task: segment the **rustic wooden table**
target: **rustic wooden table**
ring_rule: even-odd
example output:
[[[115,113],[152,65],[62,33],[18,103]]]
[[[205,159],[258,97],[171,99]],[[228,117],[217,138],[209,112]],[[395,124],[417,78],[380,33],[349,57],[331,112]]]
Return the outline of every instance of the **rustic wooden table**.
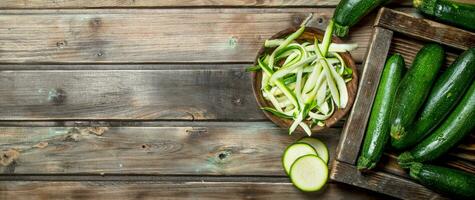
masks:
[[[258,108],[252,93],[250,77],[244,70],[253,60],[258,49],[265,39],[279,31],[299,24],[309,12],[315,14],[309,26],[324,28],[339,0],[223,0],[219,1],[207,0],[184,1],[166,0],[107,0],[103,1],[49,0],[1,0],[0,5],[0,150],[0,199],[84,199],[155,198],[268,199],[379,199],[388,197],[350,186],[330,182],[324,191],[308,194],[300,192],[291,185],[280,164],[280,157],[285,147],[302,135],[289,136],[267,120]],[[359,43],[359,48],[351,54],[361,65],[372,31],[374,12],[351,30],[351,35],[346,41]],[[335,127],[317,135],[329,145],[332,160],[340,134],[342,122]],[[414,13],[409,1],[397,1],[388,7]]]

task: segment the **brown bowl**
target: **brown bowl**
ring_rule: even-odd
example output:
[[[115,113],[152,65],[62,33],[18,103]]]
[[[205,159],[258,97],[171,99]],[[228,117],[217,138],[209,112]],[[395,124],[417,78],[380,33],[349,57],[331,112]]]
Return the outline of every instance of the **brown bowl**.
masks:
[[[358,84],[357,70],[353,59],[350,54],[346,52],[347,53],[339,53],[345,62],[347,66],[353,70],[352,80],[346,84],[348,91],[349,98],[347,106],[343,109],[338,109],[334,112],[332,116],[325,121],[325,126],[315,126],[311,129],[314,133],[325,129],[332,126],[345,116],[348,113],[352,106],[356,95]],[[261,88],[262,71],[252,73],[252,81],[253,91],[256,99],[260,107],[273,107],[270,101],[266,100],[262,95]],[[314,42],[314,36],[316,36],[321,42],[323,38],[324,32],[316,28],[306,27],[305,31],[297,40],[303,41]],[[280,118],[268,112],[263,111],[267,118],[280,127],[288,129],[291,125],[293,121],[292,120]],[[283,38],[296,31],[298,28],[288,28],[272,36],[270,39],[274,39]],[[255,60],[255,65],[257,65],[257,59],[268,49],[262,46],[259,51]],[[342,40],[336,37],[332,37],[332,43],[342,43]],[[303,129],[299,126],[295,131],[303,132]]]

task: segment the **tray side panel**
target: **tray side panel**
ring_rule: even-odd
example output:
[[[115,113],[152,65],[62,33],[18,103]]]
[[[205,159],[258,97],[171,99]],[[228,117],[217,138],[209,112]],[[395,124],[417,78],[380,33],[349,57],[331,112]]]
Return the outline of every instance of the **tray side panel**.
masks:
[[[382,8],[379,13],[375,23],[376,26],[382,27],[420,39],[440,43],[449,46],[465,50],[471,47],[475,46],[475,33],[429,20],[415,17],[409,14],[385,8]]]
[[[391,40],[393,35],[392,31],[379,27],[375,27],[374,29],[372,41],[368,51],[361,78],[358,91],[353,108],[349,116],[347,123],[345,124],[337,151],[337,160],[354,165],[356,161],[364,134],[372,105],[386,58],[389,51]]]
[[[364,188],[386,194],[395,197],[405,199],[429,199],[433,200],[438,199],[448,199],[421,185],[409,180],[397,176],[382,172],[370,172],[363,174],[358,171],[355,166],[342,162],[334,161],[330,178],[333,180]]]

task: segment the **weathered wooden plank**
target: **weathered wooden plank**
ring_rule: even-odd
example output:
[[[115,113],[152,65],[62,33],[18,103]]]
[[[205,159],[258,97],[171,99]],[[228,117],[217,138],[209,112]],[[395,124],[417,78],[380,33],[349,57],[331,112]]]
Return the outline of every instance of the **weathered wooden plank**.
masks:
[[[161,182],[96,182],[90,181],[76,182],[28,182],[0,182],[0,197],[3,199],[51,199],[101,199],[105,200],[124,199],[213,199],[280,199],[284,200],[289,199],[358,199],[366,200],[373,199],[387,199],[387,197],[360,189],[338,184],[329,184],[324,191],[316,193],[306,193],[299,191],[289,183],[266,183],[244,182],[183,182],[179,183]]]
[[[355,164],[364,134],[374,98],[379,82],[380,78],[389,49],[393,32],[383,28],[375,27],[373,40],[369,48],[367,58],[363,66],[364,66],[358,91],[353,108],[344,127],[342,134],[342,137],[338,146],[339,150],[337,156],[337,160],[351,164]]]
[[[250,77],[244,70],[245,65],[237,65],[224,69],[191,70],[116,70],[32,71],[0,71],[0,120],[24,120],[91,119],[95,120],[106,119],[150,120],[154,119],[167,120],[260,120],[266,119],[258,108],[253,94]]]
[[[332,171],[330,175],[331,179],[337,181],[368,189],[395,197],[405,199],[446,199],[446,198],[421,185],[409,180],[397,176],[382,172],[375,172],[371,171],[363,174],[354,166],[343,162],[335,161],[333,164]]]
[[[23,9],[30,8],[98,8],[102,7],[111,8],[140,7],[140,8],[147,7],[204,7],[202,6],[211,7],[229,6],[248,7],[303,7],[326,6],[336,6],[339,2],[339,0],[263,0],[187,0],[183,1],[169,0],[131,0],[127,1],[121,0],[104,0],[100,1],[92,0],[63,0],[59,1],[55,0],[24,0],[20,1],[16,0],[3,0],[0,4],[0,8],[4,9],[7,8]],[[394,4],[406,6],[412,5],[412,1],[408,0],[395,0]]]
[[[415,18],[409,14],[389,9],[381,9],[378,15],[379,20],[377,20],[376,25],[401,33],[420,39],[427,41],[431,41],[444,44],[448,46],[460,49],[466,49],[475,46],[475,33],[436,22],[427,19]]]
[[[206,126],[158,127],[47,127],[16,127],[0,128],[0,149],[3,153],[0,170],[3,174],[50,174],[54,173],[81,174],[149,174],[160,175],[165,174],[184,175],[242,175],[285,176],[280,162],[283,149],[303,135],[296,134],[289,137],[287,132],[268,122],[248,122],[240,123]],[[338,141],[340,129],[331,129],[314,135],[329,145],[330,157],[334,158],[335,148]]]
[[[5,63],[121,63],[220,62],[252,62],[264,40],[277,32],[292,26],[297,26],[310,13],[314,13],[314,17],[308,25],[324,29],[333,12],[333,8],[269,9],[245,9],[136,9],[39,10],[0,10],[0,62]],[[347,42],[358,43],[360,47],[351,53],[357,62],[362,62],[369,41],[374,14],[361,21],[353,30]]]
[[[243,64],[174,65],[168,64],[158,65],[149,64],[145,65],[31,65],[0,65],[0,107],[0,120],[116,120],[218,120],[243,121],[266,120],[262,112],[258,107],[252,91],[252,87],[249,73],[244,70],[247,65]],[[110,67],[129,70],[106,70]],[[98,68],[104,70],[88,70],[92,68]],[[0,122],[2,126],[11,122]],[[334,127],[342,127],[341,122]],[[76,70],[63,70],[72,67]],[[16,67],[23,70],[11,70]]]

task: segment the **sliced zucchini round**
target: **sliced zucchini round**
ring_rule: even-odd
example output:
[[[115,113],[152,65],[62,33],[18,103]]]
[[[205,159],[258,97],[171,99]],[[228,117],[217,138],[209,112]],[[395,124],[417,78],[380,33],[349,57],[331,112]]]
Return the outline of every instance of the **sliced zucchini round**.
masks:
[[[326,146],[323,142],[316,138],[310,137],[305,137],[301,139],[297,142],[309,144],[310,145],[315,149],[317,153],[319,158],[320,158],[326,163],[328,163],[329,159],[329,155],[328,150]]]
[[[298,143],[296,143],[292,144],[286,148],[282,157],[282,162],[284,169],[287,174],[289,174],[290,169],[295,160],[296,160],[300,157],[306,155],[313,155],[317,156],[318,155],[315,149],[311,146],[309,144],[296,142]]]
[[[299,189],[306,192],[312,192],[320,190],[324,186],[328,179],[328,168],[326,163],[316,155],[306,155],[298,158],[291,167],[290,172],[290,178],[293,184]]]

